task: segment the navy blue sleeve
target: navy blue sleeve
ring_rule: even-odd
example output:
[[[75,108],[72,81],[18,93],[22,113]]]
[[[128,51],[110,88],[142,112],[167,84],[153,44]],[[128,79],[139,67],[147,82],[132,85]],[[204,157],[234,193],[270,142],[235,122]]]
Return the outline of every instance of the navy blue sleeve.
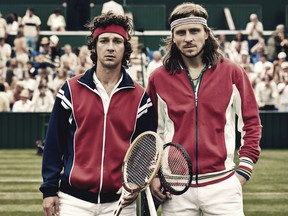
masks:
[[[42,174],[43,182],[39,189],[43,193],[43,197],[56,196],[59,189],[60,174],[63,168],[63,155],[65,147],[67,144],[68,134],[70,125],[69,120],[72,112],[71,105],[71,100],[70,93],[67,82],[66,82],[58,92],[50,118],[46,136],[43,155],[42,166]]]
[[[138,108],[136,128],[132,138],[132,141],[139,135],[144,132],[147,131],[156,131],[155,116],[155,114],[153,106],[150,98],[147,93],[144,93],[139,108]]]

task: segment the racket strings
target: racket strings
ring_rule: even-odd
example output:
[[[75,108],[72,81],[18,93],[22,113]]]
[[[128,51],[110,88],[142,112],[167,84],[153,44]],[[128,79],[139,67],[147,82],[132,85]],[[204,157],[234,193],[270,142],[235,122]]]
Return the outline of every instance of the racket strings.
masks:
[[[189,165],[185,156],[180,149],[179,149],[175,147],[171,146],[164,149],[164,154],[163,152],[164,157],[162,161],[162,164],[161,171],[164,177],[167,184],[171,187],[178,186],[182,187],[186,187],[189,182],[190,182],[191,174],[189,169]]]
[[[137,142],[135,146],[132,150],[129,158],[124,167],[124,173],[126,173],[126,178],[124,178],[124,183],[132,190],[138,189],[139,187],[143,187],[148,184],[148,182],[153,174],[156,167],[157,161],[159,156],[158,153],[156,144],[157,140],[154,136],[149,134],[140,138]]]

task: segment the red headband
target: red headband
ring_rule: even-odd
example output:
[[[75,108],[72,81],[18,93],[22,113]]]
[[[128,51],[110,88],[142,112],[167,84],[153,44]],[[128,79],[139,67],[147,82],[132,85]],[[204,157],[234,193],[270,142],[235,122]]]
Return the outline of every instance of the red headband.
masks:
[[[100,27],[96,28],[93,33],[93,38],[95,38],[99,36],[100,34],[108,32],[111,33],[116,33],[120,35],[126,39],[127,41],[128,39],[128,33],[123,27],[118,25],[117,25],[114,24],[110,25],[104,28]]]

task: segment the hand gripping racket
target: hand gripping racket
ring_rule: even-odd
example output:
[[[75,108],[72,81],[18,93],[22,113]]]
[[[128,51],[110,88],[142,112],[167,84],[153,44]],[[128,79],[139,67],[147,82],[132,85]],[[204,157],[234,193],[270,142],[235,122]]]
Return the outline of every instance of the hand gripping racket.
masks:
[[[161,165],[159,172],[159,177],[162,185],[165,191],[172,193],[170,194],[178,195],[182,194],[187,191],[191,184],[193,175],[192,170],[192,162],[187,152],[181,145],[177,143],[169,142],[163,146],[162,160]]]
[[[114,215],[119,215],[122,209],[121,207],[121,203],[123,196],[130,193],[139,192],[145,190],[149,207],[150,215],[157,215],[152,196],[150,192],[149,185],[153,178],[155,177],[159,170],[160,166],[163,149],[163,144],[161,139],[157,133],[151,131],[147,131],[139,135],[133,142],[127,151],[125,155],[124,160],[122,166],[122,193],[118,203],[118,205],[114,212]]]

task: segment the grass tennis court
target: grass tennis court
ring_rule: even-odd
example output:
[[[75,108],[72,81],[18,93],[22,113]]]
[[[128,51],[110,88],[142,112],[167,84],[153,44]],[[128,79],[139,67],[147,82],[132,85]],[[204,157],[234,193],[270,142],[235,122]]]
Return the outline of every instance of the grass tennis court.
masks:
[[[42,195],[38,189],[41,182],[41,163],[42,157],[37,155],[35,149],[27,150],[0,150],[0,216],[38,216],[43,215],[41,206],[42,200]],[[246,216],[288,216],[288,173],[286,166],[288,163],[288,150],[262,150],[260,161],[254,167],[254,172],[252,178],[244,188],[244,207]]]

